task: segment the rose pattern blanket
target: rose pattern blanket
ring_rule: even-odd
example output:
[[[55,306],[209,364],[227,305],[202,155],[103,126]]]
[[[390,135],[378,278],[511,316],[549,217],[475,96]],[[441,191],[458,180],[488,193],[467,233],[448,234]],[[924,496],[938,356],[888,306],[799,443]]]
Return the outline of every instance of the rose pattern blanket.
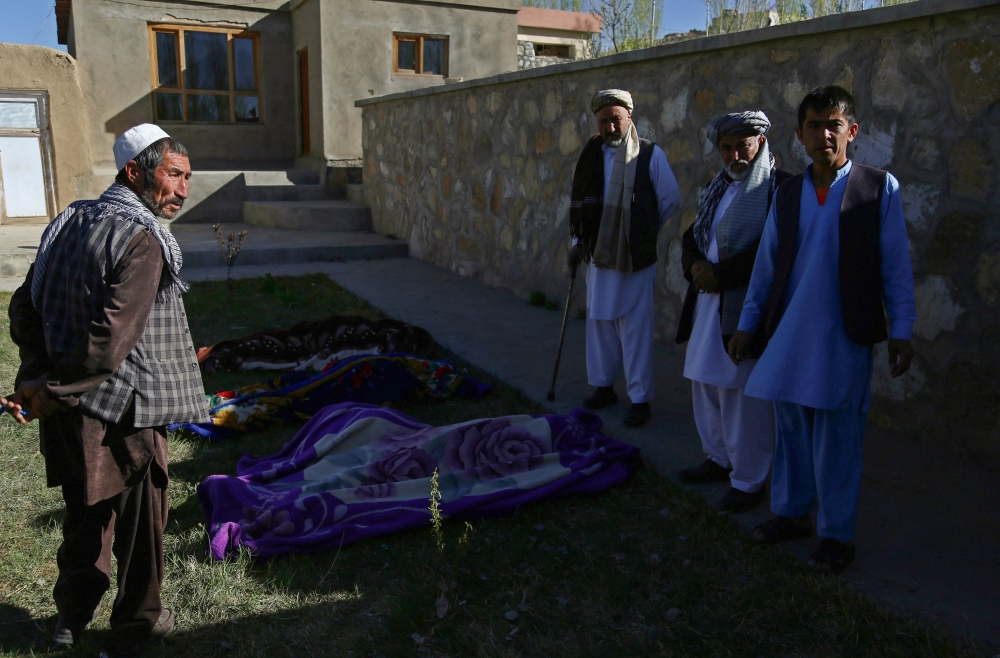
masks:
[[[424,359],[405,352],[385,355],[356,355],[330,365],[326,371],[318,375],[302,372],[292,372],[264,382],[248,385],[234,392],[224,391],[208,397],[210,423],[183,423],[171,425],[169,431],[186,430],[213,440],[235,437],[244,432],[260,429],[274,422],[306,420],[321,409],[331,404],[345,402],[360,402],[378,404],[457,397],[478,398],[486,394],[491,387],[458,373],[451,363]]]
[[[311,419],[280,452],[265,458],[243,457],[237,465],[237,475],[212,475],[199,485],[197,493],[207,515],[211,554],[219,559],[243,546],[261,559],[290,552],[309,553],[403,530],[430,525],[430,479],[437,468],[442,517],[468,519],[511,514],[524,505],[571,494],[603,491],[632,477],[640,450],[600,434],[601,422],[596,415],[577,409],[569,415],[511,416],[476,420],[443,427],[432,427],[396,410],[356,403],[330,405]]]

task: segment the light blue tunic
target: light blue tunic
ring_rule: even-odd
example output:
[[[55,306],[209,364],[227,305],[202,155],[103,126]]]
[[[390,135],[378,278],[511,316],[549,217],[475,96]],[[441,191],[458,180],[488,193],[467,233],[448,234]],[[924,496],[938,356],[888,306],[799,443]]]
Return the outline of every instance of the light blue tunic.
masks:
[[[839,268],[839,227],[841,203],[852,164],[848,162],[837,174],[824,205],[819,205],[808,168],[803,179],[796,257],[787,284],[784,301],[785,311],[774,334],[746,384],[745,393],[751,396],[781,402],[788,402],[818,409],[854,409],[861,413],[868,411],[873,349],[851,341],[846,333],[841,308]],[[892,175],[888,175],[882,195],[880,236],[881,268],[885,308],[891,322],[891,338],[910,339],[916,317],[912,269],[899,184]],[[767,307],[768,295],[774,277],[774,261],[778,240],[775,204],[772,204],[763,233],[739,326],[741,331],[754,332]]]

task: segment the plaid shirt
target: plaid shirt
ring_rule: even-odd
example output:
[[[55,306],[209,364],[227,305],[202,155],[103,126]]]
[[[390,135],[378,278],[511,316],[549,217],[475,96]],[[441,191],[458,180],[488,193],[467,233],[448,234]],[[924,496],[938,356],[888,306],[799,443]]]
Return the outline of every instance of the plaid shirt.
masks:
[[[170,278],[167,274],[154,303],[143,334],[126,358],[109,379],[80,398],[80,408],[107,422],[117,423],[135,400],[135,427],[153,427],[180,422],[206,422],[208,418],[206,399],[182,299],[169,287]],[[85,340],[92,320],[101,317],[115,268],[132,239],[146,228],[140,224],[111,215],[90,218],[78,210],[60,232],[48,261],[40,302],[47,352],[55,360],[74,351],[81,340]]]

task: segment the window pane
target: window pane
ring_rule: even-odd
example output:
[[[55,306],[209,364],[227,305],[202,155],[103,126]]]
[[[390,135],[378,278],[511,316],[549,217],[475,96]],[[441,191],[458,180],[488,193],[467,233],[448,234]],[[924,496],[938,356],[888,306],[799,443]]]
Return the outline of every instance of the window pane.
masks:
[[[185,31],[185,37],[186,78],[188,89],[197,89],[227,91],[229,87],[227,43],[227,35],[223,33],[217,33]]]
[[[176,33],[156,32],[156,48],[158,71],[158,80],[160,85],[178,86],[177,56]]]
[[[156,95],[156,105],[157,119],[163,121],[183,121],[181,93],[166,93],[158,92]]]
[[[397,70],[416,71],[416,41],[410,41],[398,40],[398,45]]]
[[[254,44],[253,39],[247,38],[233,38],[234,56],[235,78],[235,87],[237,90],[248,91],[256,89],[254,63],[254,55],[253,50]]]
[[[220,95],[201,95],[189,94],[187,100],[188,121],[221,122],[228,122],[230,118],[229,96]]]
[[[39,127],[36,111],[36,104],[33,102],[26,102],[0,101],[0,128],[22,128],[35,129]]]
[[[259,116],[258,97],[254,96],[237,96],[235,99],[235,109],[236,121],[255,122],[259,121]]]
[[[444,49],[445,41],[441,39],[427,39],[425,38],[423,42],[423,73],[427,74],[444,75]]]

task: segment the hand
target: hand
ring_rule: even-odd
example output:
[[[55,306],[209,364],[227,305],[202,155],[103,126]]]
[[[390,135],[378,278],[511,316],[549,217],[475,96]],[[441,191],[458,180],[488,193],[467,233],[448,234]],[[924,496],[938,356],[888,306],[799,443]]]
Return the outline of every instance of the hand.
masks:
[[[575,278],[577,270],[583,258],[582,246],[579,243],[572,246],[567,253],[567,259],[566,263],[567,267],[567,272],[570,278]]]
[[[748,358],[750,348],[755,337],[752,333],[738,330],[731,339],[728,346],[728,354],[732,362],[737,365]]]
[[[16,400],[16,393],[8,398],[0,397],[0,413],[9,412],[14,419],[20,424],[28,424],[31,417],[22,415],[23,406]]]
[[[691,267],[691,272],[694,286],[701,292],[713,293],[717,293],[721,290],[719,284],[714,274],[712,263],[704,259],[695,262]]]
[[[46,381],[47,377],[44,375],[38,378],[22,383],[15,394],[11,398],[19,408],[17,410],[19,416],[20,408],[27,408],[30,414],[28,418],[20,417],[18,422],[23,418],[25,423],[36,418],[42,419],[67,408],[65,404],[50,395],[46,387]]]
[[[914,354],[913,348],[910,340],[898,339],[890,339],[888,345],[888,363],[891,370],[891,377],[896,378],[906,373],[910,368]]]

